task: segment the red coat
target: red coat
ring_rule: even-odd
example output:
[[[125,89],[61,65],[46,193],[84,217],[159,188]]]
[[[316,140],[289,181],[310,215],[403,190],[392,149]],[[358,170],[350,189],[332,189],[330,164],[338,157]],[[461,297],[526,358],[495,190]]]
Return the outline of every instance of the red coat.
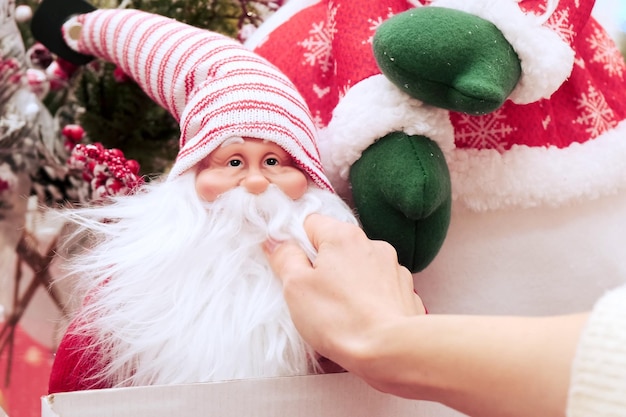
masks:
[[[94,383],[93,377],[95,373],[99,368],[98,362],[99,352],[98,347],[93,345],[89,337],[72,333],[76,322],[72,322],[66,333],[62,339],[56,353],[50,376],[48,388],[49,394],[82,390],[110,388],[110,386],[101,382]]]
[[[580,167],[580,157],[611,166],[626,158],[626,147],[608,137],[618,129],[625,138],[626,125],[620,125],[626,117],[626,68],[621,55],[612,40],[591,16],[594,0],[561,0],[544,25],[528,18],[545,12],[546,0],[504,0],[497,2],[482,0],[412,0],[358,1],[326,0],[306,2],[291,0],[291,14],[278,12],[248,45],[275,64],[293,80],[305,97],[322,130],[323,164],[338,191],[346,191],[347,170],[366,147],[390,131],[413,129],[409,134],[422,134],[436,140],[444,151],[451,170],[454,198],[474,210],[494,209],[510,206],[560,205],[576,199],[608,194],[624,183],[624,170],[598,171],[595,166]],[[425,3],[464,10],[493,21],[513,46],[521,59],[523,75],[519,86],[502,108],[491,114],[474,116],[445,111],[445,121],[394,120],[392,113],[403,104],[394,103],[393,111],[378,103],[391,85],[367,85],[368,92],[358,91],[359,85],[380,74],[371,49],[371,38],[379,23],[393,15]],[[296,7],[307,3],[315,3],[307,7]],[[563,176],[563,171],[574,175]]]

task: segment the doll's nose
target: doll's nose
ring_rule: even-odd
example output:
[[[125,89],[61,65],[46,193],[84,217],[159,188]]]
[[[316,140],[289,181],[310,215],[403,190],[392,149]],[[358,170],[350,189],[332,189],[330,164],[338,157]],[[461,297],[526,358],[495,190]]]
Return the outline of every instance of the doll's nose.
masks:
[[[265,176],[258,172],[249,172],[244,178],[240,184],[249,192],[256,195],[260,194],[266,191],[270,183],[270,182]]]

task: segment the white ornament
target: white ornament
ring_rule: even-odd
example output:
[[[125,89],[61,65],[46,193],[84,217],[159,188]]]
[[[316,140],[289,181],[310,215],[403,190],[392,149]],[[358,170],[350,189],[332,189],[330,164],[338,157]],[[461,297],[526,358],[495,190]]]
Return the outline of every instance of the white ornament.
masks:
[[[28,21],[32,18],[33,13],[31,7],[27,5],[20,5],[15,8],[15,20],[19,23],[24,23]]]

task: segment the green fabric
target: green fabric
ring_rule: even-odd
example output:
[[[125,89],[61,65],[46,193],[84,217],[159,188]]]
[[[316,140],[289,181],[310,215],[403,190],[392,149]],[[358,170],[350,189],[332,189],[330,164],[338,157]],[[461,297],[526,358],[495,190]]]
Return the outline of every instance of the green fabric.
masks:
[[[500,107],[515,87],[521,75],[520,61],[515,51],[495,25],[479,17],[457,10],[439,7],[423,7],[409,10],[385,21],[378,28],[373,41],[374,54],[381,70],[391,82],[411,96],[431,105],[450,110],[473,114],[485,114]]]
[[[371,239],[384,240],[392,244],[398,253],[399,262],[413,272],[421,271],[429,264],[438,252],[447,232],[450,220],[451,193],[450,176],[444,156],[436,143],[423,136],[409,136],[401,132],[394,132],[382,138],[365,150],[361,158],[352,165],[350,172],[350,179],[355,207],[364,230]]]

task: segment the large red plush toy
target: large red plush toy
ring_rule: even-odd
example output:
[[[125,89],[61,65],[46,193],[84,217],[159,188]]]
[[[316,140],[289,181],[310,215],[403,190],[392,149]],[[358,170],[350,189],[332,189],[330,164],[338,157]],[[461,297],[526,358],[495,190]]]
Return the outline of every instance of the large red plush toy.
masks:
[[[593,0],[452,0],[420,1],[291,0],[257,31],[247,44],[285,72],[303,93],[322,130],[320,145],[324,166],[336,189],[353,202],[366,232],[373,238],[388,240],[397,248],[401,262],[416,272],[416,287],[432,312],[544,314],[586,309],[603,291],[621,282],[626,274],[626,137],[626,67],[616,45],[592,16]]]

